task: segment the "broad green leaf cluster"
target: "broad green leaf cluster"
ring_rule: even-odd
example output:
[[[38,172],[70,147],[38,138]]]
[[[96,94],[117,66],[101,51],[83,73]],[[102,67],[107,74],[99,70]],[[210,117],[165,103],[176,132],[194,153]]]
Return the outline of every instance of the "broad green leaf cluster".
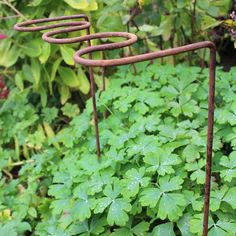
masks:
[[[0,167],[2,171],[0,194],[0,234],[21,235],[28,231],[33,235],[48,236],[105,235],[120,236],[165,235],[200,236],[202,232],[204,180],[205,173],[208,83],[208,71],[195,67],[161,65],[144,63],[137,64],[138,75],[133,75],[130,67],[121,67],[111,78],[109,90],[97,94],[98,107],[100,119],[99,123],[102,153],[101,160],[97,160],[94,127],[92,117],[92,104],[90,99],[84,111],[79,114],[74,104],[67,104],[61,109],[47,107],[41,111],[33,106],[33,99],[25,92],[15,89],[0,108],[1,126],[1,136]],[[236,232],[236,185],[235,181],[236,173],[235,157],[236,147],[236,118],[234,109],[236,93],[236,69],[226,73],[218,68],[216,84],[216,102],[212,183],[211,208],[209,227],[209,236],[234,236]],[[56,124],[63,124],[59,117],[63,117],[66,122],[58,129]],[[17,163],[17,155],[24,159],[24,163]],[[101,118],[105,111],[107,119]],[[53,135],[51,127],[55,127]],[[28,157],[24,156],[28,151]],[[13,167],[9,167],[9,161]]]

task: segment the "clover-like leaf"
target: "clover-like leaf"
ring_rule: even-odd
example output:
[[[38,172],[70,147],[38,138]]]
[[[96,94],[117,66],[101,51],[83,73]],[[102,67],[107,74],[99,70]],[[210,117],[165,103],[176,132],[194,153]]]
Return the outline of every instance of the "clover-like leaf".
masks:
[[[187,201],[192,207],[194,211],[201,211],[203,207],[203,202],[201,198],[202,198],[197,192],[195,195],[195,193],[191,191],[185,190],[184,193],[184,195]]]
[[[75,195],[76,198],[74,203],[73,210],[73,216],[74,220],[78,220],[82,222],[83,221],[86,219],[91,217],[91,210],[93,210],[95,206],[95,199],[89,197],[84,189],[80,189],[80,191],[77,191],[77,193]]]
[[[216,223],[213,221],[211,217],[210,216],[208,227],[208,235],[213,236],[234,236],[236,232],[236,223],[234,222],[218,220]],[[190,231],[200,236],[202,235],[203,216],[203,214],[197,214],[199,215],[195,215],[190,221]]]
[[[182,236],[194,236],[194,234],[190,232],[190,223],[191,215],[192,214],[189,213],[185,214],[178,220],[177,225],[181,232]]]
[[[160,236],[162,235],[165,236],[163,235],[168,236],[175,236],[175,234],[173,228],[173,223],[172,223],[168,222],[170,223],[161,224],[155,227],[153,230],[151,235],[156,236]]]
[[[236,177],[236,151],[234,151],[227,157],[228,156],[224,156],[221,158],[220,165],[226,168],[227,169],[220,170],[221,176],[225,181],[229,182],[233,181],[231,180]]]
[[[123,187],[122,189],[122,193],[125,197],[130,198],[128,197],[133,197],[139,193],[140,187],[146,187],[148,184],[150,180],[150,178],[148,177],[144,177],[145,173],[145,168],[143,167],[138,170],[137,170],[133,168],[127,171],[125,175],[127,177],[121,181]]]
[[[179,193],[169,193],[171,192],[182,188],[181,184],[183,183],[183,180],[178,177],[175,177],[171,178],[167,174],[167,176],[162,177],[159,179],[159,183],[160,187],[156,188],[146,188],[141,194],[140,202],[142,206],[148,206],[152,208],[156,207],[158,203],[157,212],[158,210],[158,215],[162,220],[168,218],[171,220],[175,220],[179,218],[179,216],[181,216],[183,212],[183,208],[186,204],[186,201],[184,195]]]
[[[177,165],[182,162],[181,161],[181,160],[176,154],[172,154],[170,150],[166,149],[163,149],[159,148],[157,152],[153,153],[148,153],[144,158],[144,162],[148,164],[150,167],[147,168],[147,171],[150,172],[156,172],[161,175],[170,174],[175,172],[173,168],[173,166]]]
[[[185,169],[190,172],[192,172],[193,170],[193,172],[190,176],[191,180],[197,180],[195,181],[199,184],[204,184],[205,180],[205,173],[202,169],[205,165],[205,160],[203,159],[201,159],[197,162],[192,163],[188,163],[185,165]]]
[[[129,212],[131,209],[131,205],[128,200],[120,197],[119,196],[121,192],[121,189],[118,183],[114,183],[114,185],[107,185],[104,190],[104,193],[106,197],[101,198],[97,200],[95,209],[94,210],[95,213],[100,213],[104,212],[105,209],[109,207],[107,217],[107,221],[109,225],[113,225],[115,224],[120,226],[124,226],[129,219],[129,218],[126,212]]]

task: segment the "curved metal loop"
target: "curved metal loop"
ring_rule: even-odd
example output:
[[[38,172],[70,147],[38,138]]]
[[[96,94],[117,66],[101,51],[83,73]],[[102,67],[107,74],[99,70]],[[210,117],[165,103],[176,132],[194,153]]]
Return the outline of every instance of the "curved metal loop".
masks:
[[[74,57],[75,62],[79,64],[87,66],[100,67],[117,66],[130,64],[148,60],[150,60],[163,57],[180,54],[180,53],[192,51],[204,48],[215,48],[215,45],[210,41],[202,41],[204,42],[200,42],[187,45],[179,47],[163,50],[155,52],[151,52],[143,54],[115,59],[97,60],[85,59],[81,56],[97,51],[104,51],[113,49],[117,49],[132,44],[129,44],[125,45],[124,42],[99,45],[97,46],[92,46],[78,50],[75,54]],[[134,43],[137,40],[133,40]],[[110,36],[108,35],[107,35],[108,38]],[[105,34],[103,35],[106,36]]]
[[[108,38],[113,37],[119,37],[127,39],[127,40],[121,42],[115,43],[104,44],[96,46],[89,46],[89,48],[97,48],[93,51],[102,51],[102,48],[105,47],[109,50],[124,47],[131,45],[137,41],[137,36],[133,34],[124,32],[110,32],[98,33],[71,38],[65,39],[60,39],[51,37],[49,36],[54,36],[62,33],[76,31],[75,27],[71,27],[70,30],[67,28],[59,30],[55,30],[50,32],[44,33],[42,37],[44,41],[46,41],[50,43],[62,43],[60,42],[67,43],[77,43],[86,41],[90,41],[96,39]]]
[[[44,18],[32,20],[30,20],[15,24],[14,27],[15,30],[25,32],[30,32],[41,31],[55,28],[62,27],[63,25],[63,23],[50,24],[50,25],[37,26],[27,27],[31,25],[36,25],[42,23],[49,23],[59,21],[77,19],[83,19],[87,22],[89,22],[89,20],[87,16],[83,14],[79,14],[79,15],[66,16],[62,16],[49,18]],[[71,26],[69,25],[68,25],[66,26]],[[76,23],[78,23],[77,21]]]

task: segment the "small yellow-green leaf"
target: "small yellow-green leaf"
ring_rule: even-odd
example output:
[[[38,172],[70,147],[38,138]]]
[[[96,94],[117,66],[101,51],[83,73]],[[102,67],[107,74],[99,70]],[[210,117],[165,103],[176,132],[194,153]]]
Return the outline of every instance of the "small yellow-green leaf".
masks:
[[[37,90],[39,87],[40,78],[41,74],[40,64],[39,63],[36,59],[32,59],[31,62],[31,69],[34,81],[34,85]]]
[[[47,99],[48,97],[46,91],[43,87],[40,87],[38,91],[38,92],[40,95],[41,103],[43,107],[45,107],[47,103]]]
[[[88,5],[85,10],[88,11],[94,11],[98,9],[98,5],[96,0],[87,0],[88,4]]]
[[[76,88],[76,87],[80,86],[80,82],[74,71],[75,70],[73,70],[69,68],[63,67],[61,66],[59,69],[59,73],[62,80],[64,84],[72,88]]]
[[[64,45],[60,47],[60,49],[62,57],[66,64],[70,65],[74,65],[73,54],[74,56],[75,51],[74,49]]]
[[[30,207],[28,210],[28,213],[31,217],[36,218],[37,216],[37,212],[35,208],[34,207]]]
[[[24,90],[24,86],[22,72],[18,72],[15,76],[15,83],[18,88],[22,91]]]
[[[50,55],[51,51],[51,45],[49,43],[45,43],[44,45],[43,43],[43,47],[42,52],[39,58],[40,62],[43,64],[47,61]]]
[[[0,42],[0,65],[7,68],[10,67],[15,64],[19,56],[19,51],[16,45],[13,45],[12,47],[12,43],[7,39],[6,39]]]
[[[18,139],[15,135],[14,137],[15,147],[15,151],[16,159],[19,160],[20,158],[20,148]]]
[[[88,94],[88,93],[90,89],[90,84],[85,73],[84,72],[81,68],[79,68],[77,74],[78,79],[80,84],[79,84],[78,88],[82,93],[87,94]]]
[[[41,54],[42,48],[42,43],[43,43],[41,39],[35,39],[33,40],[32,40],[28,42],[23,45],[22,46],[23,53],[24,53],[29,56],[32,57],[37,57]]]
[[[90,11],[97,10],[98,7],[97,2],[96,0],[64,0],[65,2],[73,8],[81,10]]]
[[[207,30],[205,29],[213,28],[221,24],[222,22],[223,21],[219,21],[212,17],[208,15],[205,15],[202,20],[201,25],[202,30]]]
[[[97,85],[100,90],[104,89],[103,88],[103,77],[101,75],[95,74],[94,76],[96,85]],[[105,76],[105,88],[106,90],[109,86],[109,81]]]
[[[71,94],[69,88],[66,86],[59,86],[59,91],[61,98],[61,104],[65,104],[68,99],[70,98]]]
[[[53,65],[51,74],[50,79],[51,82],[54,81],[56,74],[57,71],[59,66],[62,61],[62,58],[58,58],[54,63]]]

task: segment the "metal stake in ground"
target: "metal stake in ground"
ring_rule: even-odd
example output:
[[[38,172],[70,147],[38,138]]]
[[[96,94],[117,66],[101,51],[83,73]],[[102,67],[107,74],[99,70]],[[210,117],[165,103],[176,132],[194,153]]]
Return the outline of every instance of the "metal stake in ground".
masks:
[[[77,51],[74,57],[75,61],[80,64],[87,66],[97,66],[101,67],[116,66],[125,65],[148,60],[152,60],[157,58],[161,58],[172,55],[176,55],[181,53],[198,50],[204,48],[209,48],[210,50],[209,80],[209,86],[208,109],[208,119],[207,142],[206,174],[205,186],[204,207],[203,232],[203,236],[207,236],[208,232],[209,207],[210,201],[211,172],[212,160],[212,151],[213,135],[214,113],[214,104],[215,82],[216,51],[215,46],[212,42],[208,41],[205,41],[197,43],[191,44],[185,46],[169,49],[156,52],[152,52],[144,54],[117,59],[105,60],[93,60],[85,59],[81,56],[91,52],[101,50],[99,51],[111,50],[115,48],[119,48],[123,47],[121,43],[113,43],[104,45],[94,46]],[[135,39],[135,35],[126,34],[121,32],[108,32],[110,33],[97,34],[98,38],[105,37],[123,37],[127,40],[122,42],[125,46],[130,45],[130,40]]]
[[[97,153],[100,158],[100,152],[99,135],[97,115],[95,94],[94,89],[94,84],[93,67],[99,67],[118,66],[137,63],[138,62],[159,58],[197,50],[204,48],[210,48],[209,84],[208,111],[207,149],[206,166],[205,192],[204,201],[203,236],[207,236],[208,232],[209,207],[210,201],[211,168],[212,162],[213,125],[214,123],[214,104],[215,82],[215,75],[216,53],[215,45],[209,41],[205,41],[174,48],[154,52],[150,52],[139,55],[116,59],[111,59],[93,60],[91,56],[93,52],[100,51],[112,50],[125,47],[130,46],[137,41],[137,36],[133,34],[125,32],[108,32],[91,34],[87,30],[87,35],[79,37],[61,39],[51,37],[63,33],[72,32],[89,28],[90,24],[87,17],[83,15],[78,15],[78,16],[50,18],[24,22],[15,26],[15,29],[23,31],[35,31],[63,27],[68,27],[59,30],[55,30],[43,34],[43,39],[48,42],[60,44],[63,43],[74,43],[86,41],[88,42],[88,47],[82,49],[76,52],[74,56],[75,62],[85,66],[89,66],[91,87],[91,93],[93,101],[94,119],[96,130]],[[94,39],[110,38],[113,37],[120,37],[125,39],[123,42],[109,43],[101,45],[91,46],[90,41]],[[77,18],[83,18],[87,21],[63,23],[65,22],[47,26],[29,27],[23,27],[33,24],[69,19],[74,19]],[[82,55],[89,54],[89,59],[84,59]]]
[[[46,36],[48,35],[52,35],[71,32],[82,30],[86,30],[86,34],[90,36],[90,25],[88,17],[86,15],[80,14],[81,15],[66,16],[62,16],[50,18],[46,18],[26,21],[15,25],[14,29],[25,32],[34,32],[63,27],[63,29],[50,31],[48,34],[43,35],[43,40],[49,43],[62,44],[68,44],[82,42],[85,40],[75,40],[68,38],[60,38],[54,39]],[[98,158],[100,158],[100,150],[99,133],[97,113],[95,93],[95,86],[93,69],[91,66],[89,69],[90,89],[93,105],[93,117],[94,121],[97,151]],[[75,21],[55,23],[56,21],[73,20],[76,19],[82,19],[86,21]],[[36,25],[40,23],[51,23],[50,25],[38,26]],[[92,42],[88,38],[87,43],[88,47],[90,47]],[[89,53],[89,59],[93,60],[92,59],[92,55],[93,54]]]

